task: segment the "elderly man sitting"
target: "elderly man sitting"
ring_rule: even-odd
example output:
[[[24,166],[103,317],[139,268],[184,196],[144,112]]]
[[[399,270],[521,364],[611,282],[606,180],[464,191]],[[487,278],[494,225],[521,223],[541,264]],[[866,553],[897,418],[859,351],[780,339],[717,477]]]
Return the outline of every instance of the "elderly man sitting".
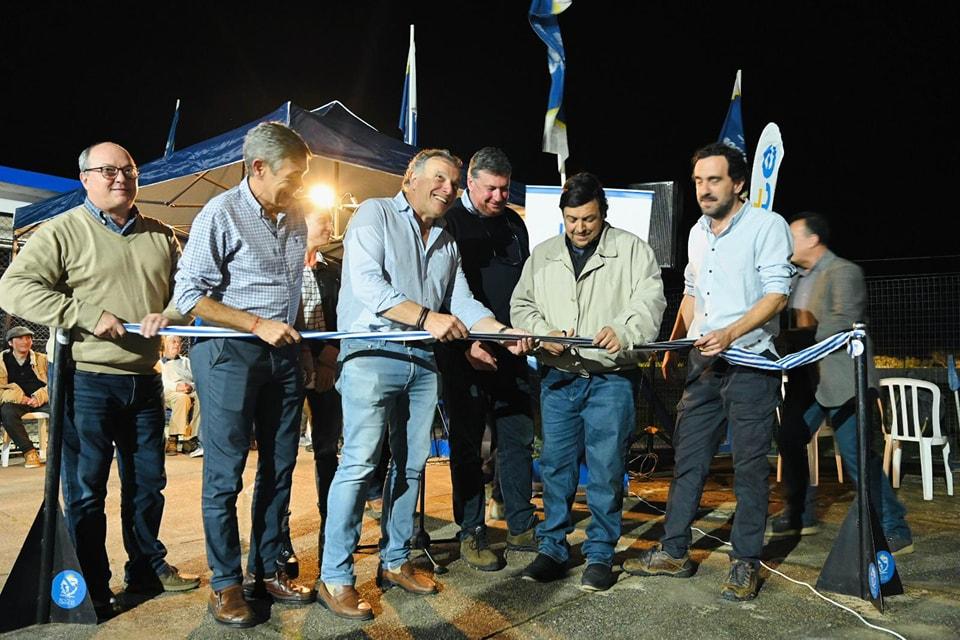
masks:
[[[165,403],[166,407],[171,410],[166,447],[166,455],[176,455],[178,451],[178,439],[183,436],[184,453],[189,453],[196,449],[196,445],[191,446],[187,443],[194,443],[199,434],[200,422],[200,411],[189,357],[181,355],[182,337],[174,335],[162,336],[161,364]]]
[[[32,350],[34,332],[23,326],[16,326],[7,331],[6,341],[10,348],[0,353],[0,418],[5,429],[17,446],[24,454],[25,468],[37,468],[43,465],[37,451],[23,426],[23,415],[33,412],[45,410],[48,401],[47,380],[47,360],[45,356]]]

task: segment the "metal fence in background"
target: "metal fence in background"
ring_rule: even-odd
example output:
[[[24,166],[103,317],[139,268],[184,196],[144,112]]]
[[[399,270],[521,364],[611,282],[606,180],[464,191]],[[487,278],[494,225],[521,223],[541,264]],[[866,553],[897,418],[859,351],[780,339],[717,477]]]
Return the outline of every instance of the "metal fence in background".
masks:
[[[867,279],[868,301],[868,331],[873,341],[875,354],[878,358],[878,366],[889,368],[943,367],[946,363],[946,354],[960,354],[960,273],[946,273],[913,276],[873,277]]]

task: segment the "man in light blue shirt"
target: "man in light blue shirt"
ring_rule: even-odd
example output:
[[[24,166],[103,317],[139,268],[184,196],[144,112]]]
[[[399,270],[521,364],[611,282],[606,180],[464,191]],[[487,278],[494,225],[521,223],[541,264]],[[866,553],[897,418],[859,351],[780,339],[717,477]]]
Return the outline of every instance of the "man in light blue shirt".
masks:
[[[316,585],[319,603],[341,617],[364,621],[374,617],[370,605],[356,592],[352,556],[360,536],[366,486],[376,466],[388,422],[392,460],[383,497],[382,534],[377,582],[384,590],[396,585],[413,594],[435,594],[438,586],[430,577],[415,572],[408,558],[419,484],[429,451],[429,434],[438,397],[437,370],[431,343],[420,341],[394,342],[383,340],[351,339],[342,341],[339,359],[341,369],[336,388],[341,392],[344,421],[340,463],[329,492],[321,573]],[[441,342],[467,338],[468,329],[488,333],[526,334],[496,321],[492,312],[474,299],[461,269],[459,252],[453,237],[445,229],[443,217],[456,198],[462,162],[445,150],[421,150],[409,163],[401,191],[396,197],[364,201],[350,222],[344,242],[342,285],[337,310],[339,330],[373,332],[424,329]],[[530,340],[512,340],[506,344],[516,355],[528,351]]]
[[[738,150],[718,142],[698,150],[693,157],[693,179],[703,215],[690,232],[684,294],[671,339],[686,336],[696,340],[690,353],[683,396],[679,404],[674,440],[675,466],[660,545],[623,564],[626,571],[636,575],[692,576],[695,568],[688,555],[692,525],[712,460],[729,424],[732,441],[737,509],[731,535],[731,569],[720,595],[727,600],[749,600],[757,595],[759,562],[767,516],[769,465],[766,458],[771,440],[775,409],[779,401],[780,373],[732,365],[719,356],[731,344],[759,354],[774,356],[773,339],[778,331],[777,315],[785,307],[794,270],[789,260],[793,248],[789,226],[778,214],[755,208],[742,201],[748,172],[745,159]],[[670,362],[665,358],[665,374]]]

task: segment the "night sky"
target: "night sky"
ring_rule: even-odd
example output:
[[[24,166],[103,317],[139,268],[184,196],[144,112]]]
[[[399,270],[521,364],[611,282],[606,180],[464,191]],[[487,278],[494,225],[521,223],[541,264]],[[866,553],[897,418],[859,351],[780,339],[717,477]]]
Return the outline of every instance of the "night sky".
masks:
[[[904,258],[896,263],[865,262],[868,272],[957,271],[957,259],[905,260],[912,257],[960,255],[951,205],[938,197],[956,183],[958,78],[957,9],[952,3],[893,5],[877,2],[807,2],[746,4],[578,0],[559,18],[567,55],[565,102],[571,151],[567,173],[590,169],[611,187],[656,180],[689,180],[689,156],[696,147],[717,139],[738,67],[743,70],[743,110],[749,155],[768,120],[780,124],[786,151],[773,207],[785,216],[812,208],[834,220],[836,252],[854,259]],[[74,177],[77,152],[92,141],[112,138],[127,147],[141,164],[161,156],[176,99],[183,100],[176,147],[182,148],[257,118],[288,100],[310,109],[336,98],[384,133],[396,137],[410,22],[417,27],[420,145],[448,147],[466,159],[481,145],[499,145],[512,157],[515,179],[532,184],[557,183],[555,157],[539,150],[549,84],[545,48],[526,22],[527,2],[318,2],[311,8],[274,2],[253,11],[241,3],[166,2],[154,3],[84,1],[63,6],[41,3],[6,6],[0,27],[2,165]],[[699,213],[688,188],[681,238]]]

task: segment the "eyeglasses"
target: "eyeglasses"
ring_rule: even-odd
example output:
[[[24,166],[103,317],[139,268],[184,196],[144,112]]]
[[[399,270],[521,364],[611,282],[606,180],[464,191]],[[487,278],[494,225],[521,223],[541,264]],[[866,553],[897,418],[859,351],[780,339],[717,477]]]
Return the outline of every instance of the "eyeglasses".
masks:
[[[122,172],[125,178],[133,180],[133,179],[137,179],[140,174],[138,168],[134,166],[130,166],[122,168],[109,165],[104,165],[104,166],[89,168],[83,170],[83,172],[88,172],[95,171],[100,173],[106,180],[113,180]]]

